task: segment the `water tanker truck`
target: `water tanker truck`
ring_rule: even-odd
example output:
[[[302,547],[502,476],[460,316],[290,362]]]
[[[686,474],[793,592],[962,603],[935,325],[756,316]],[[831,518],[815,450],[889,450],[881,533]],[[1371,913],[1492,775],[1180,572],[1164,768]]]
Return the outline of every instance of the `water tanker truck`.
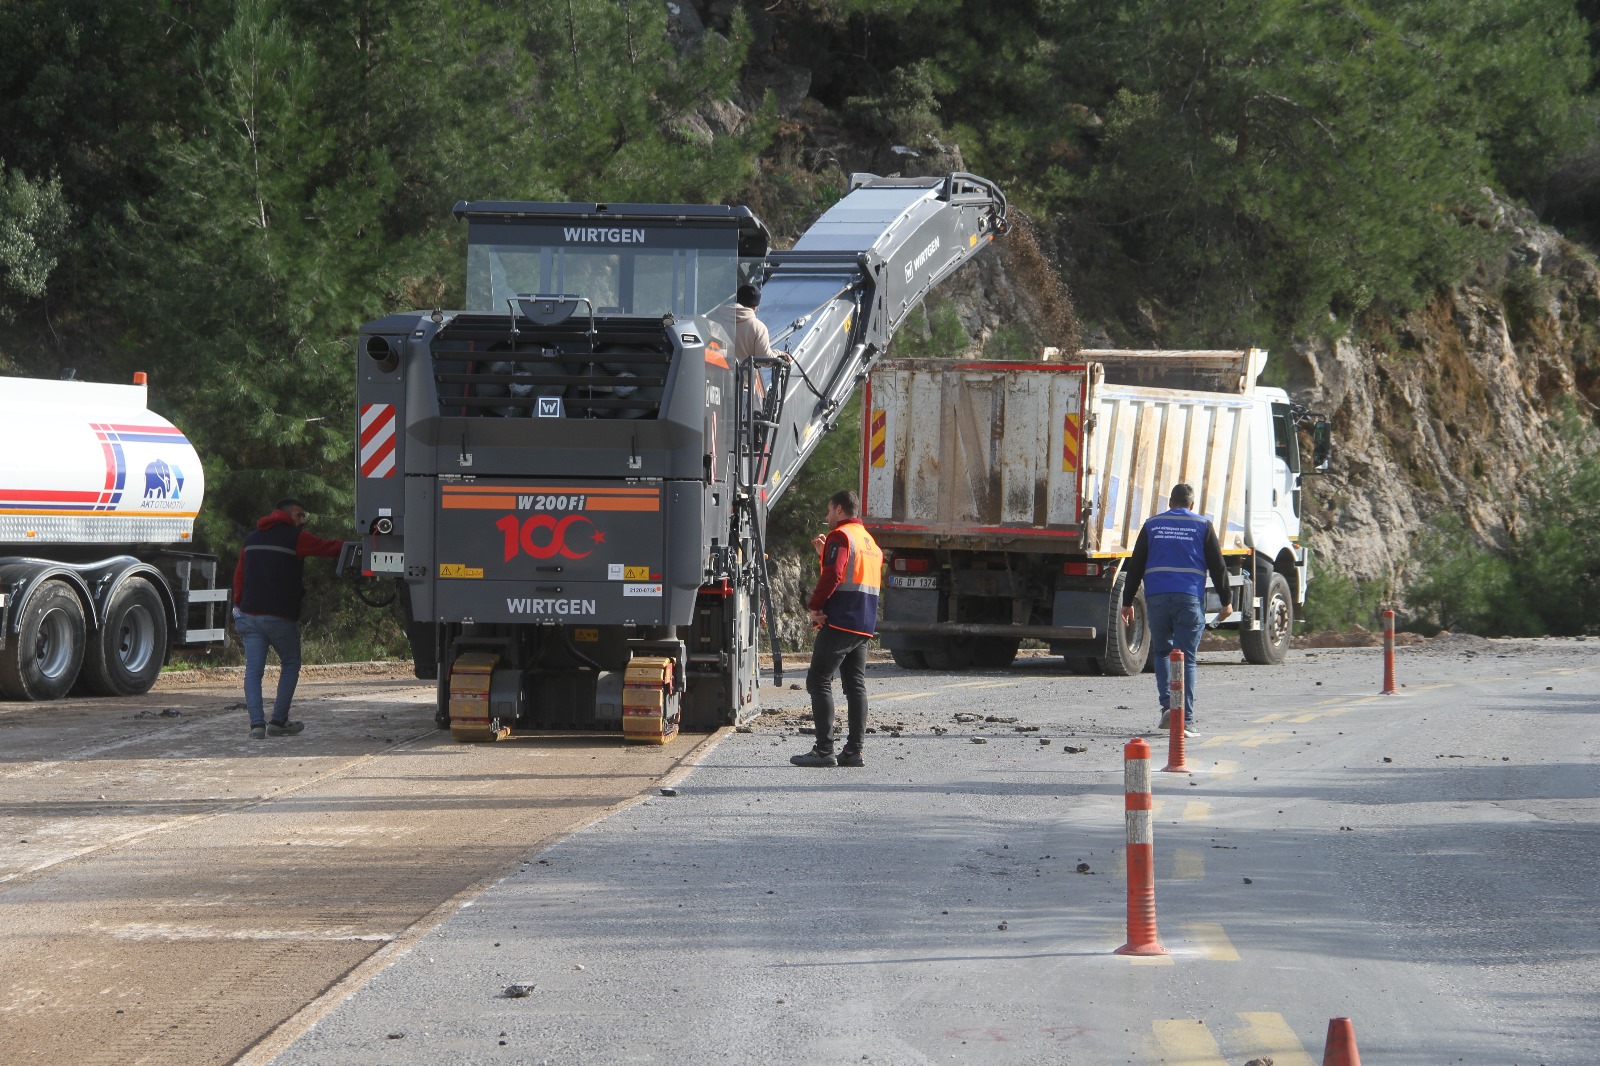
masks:
[[[679,729],[710,730],[756,713],[758,619],[772,615],[763,542],[767,515],[902,323],[929,291],[1006,229],[1006,200],[993,183],[960,173],[924,179],[852,175],[848,192],[787,251],[773,252],[762,222],[744,207],[587,203],[461,202],[453,213],[468,225],[466,308],[393,314],[362,327],[357,351],[358,435],[355,519],[363,573],[391,577],[402,587],[416,674],[437,680],[437,722],[462,740],[494,739],[516,728],[613,730],[643,742],[663,743]],[[745,357],[735,350],[733,296],[743,282],[762,285],[759,313],[780,355]]]
[[[0,697],[12,700],[51,700],[73,691],[109,697],[148,692],[174,648],[202,648],[226,642],[225,614],[230,591],[216,584],[216,559],[191,551],[194,522],[204,495],[204,473],[196,451],[177,426],[148,409],[144,374],[129,385],[0,377]]]

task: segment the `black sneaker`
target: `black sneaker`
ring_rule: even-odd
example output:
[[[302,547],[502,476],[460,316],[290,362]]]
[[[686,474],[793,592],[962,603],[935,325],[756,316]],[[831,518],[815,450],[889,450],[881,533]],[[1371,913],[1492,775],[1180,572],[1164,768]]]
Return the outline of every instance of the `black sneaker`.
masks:
[[[864,760],[860,750],[844,747],[837,755],[837,765],[848,767],[864,767]]]
[[[266,728],[266,736],[290,736],[299,734],[305,727],[302,721],[286,721],[281,723],[269,722]]]
[[[266,730],[264,725],[260,726],[252,726],[249,732],[250,738],[254,740],[264,740],[266,735]]]
[[[822,752],[814,748],[807,752],[799,755],[792,756],[790,761],[793,765],[809,767],[830,767],[838,765],[838,760],[832,752]]]
[[[1171,713],[1170,709],[1163,709],[1160,718],[1158,729],[1165,730],[1170,727],[1170,719]]]

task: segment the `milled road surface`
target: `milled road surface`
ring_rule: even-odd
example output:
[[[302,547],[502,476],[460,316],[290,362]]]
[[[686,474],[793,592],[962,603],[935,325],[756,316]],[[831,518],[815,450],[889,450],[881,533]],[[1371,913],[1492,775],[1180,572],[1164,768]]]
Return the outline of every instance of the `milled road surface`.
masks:
[[[145,698],[0,705],[0,1063],[36,1065],[229,1063],[339,983],[375,969],[472,893],[564,834],[628,805],[695,758],[711,738],[686,735],[666,748],[628,745],[611,736],[519,738],[493,745],[461,745],[433,727],[433,684],[411,681],[401,667],[308,670],[294,710],[309,726],[299,737],[249,741],[236,670],[167,677]]]
[[[462,1063],[1036,1064],[1129,1062],[1237,1066],[1257,1057],[1292,1066],[1319,1062],[1329,1018],[1349,1015],[1368,1063],[1593,1066],[1599,1045],[1600,929],[1594,918],[1600,882],[1600,676],[1593,642],[1443,639],[1400,652],[1401,694],[1381,697],[1377,651],[1296,651],[1282,668],[1243,666],[1236,651],[1205,653],[1200,674],[1202,729],[1188,755],[1195,774],[1155,774],[1158,915],[1169,957],[1137,960],[1111,953],[1123,939],[1121,750],[1126,737],[1154,724],[1152,679],[1074,678],[1049,659],[965,676],[871,668],[875,732],[863,768],[793,769],[786,758],[810,744],[785,714],[721,741],[668,795],[649,798],[564,839],[460,909],[360,988],[333,993],[244,1060],[291,1066]],[[1159,768],[1166,738],[1150,736]]]

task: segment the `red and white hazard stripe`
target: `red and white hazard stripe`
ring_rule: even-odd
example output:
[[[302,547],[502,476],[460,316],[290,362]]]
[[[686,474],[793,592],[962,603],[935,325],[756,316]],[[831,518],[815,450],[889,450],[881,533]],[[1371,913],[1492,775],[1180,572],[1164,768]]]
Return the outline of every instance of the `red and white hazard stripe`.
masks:
[[[396,463],[396,411],[392,404],[364,404],[361,410],[359,440],[359,467],[361,475],[368,478],[387,478],[394,474]]]

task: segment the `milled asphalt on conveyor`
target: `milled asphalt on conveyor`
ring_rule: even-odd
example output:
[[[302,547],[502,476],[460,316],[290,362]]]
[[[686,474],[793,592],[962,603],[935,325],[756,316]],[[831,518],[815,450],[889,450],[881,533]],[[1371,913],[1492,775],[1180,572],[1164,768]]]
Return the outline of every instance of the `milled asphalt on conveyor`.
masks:
[[[1404,915],[1374,915],[1350,885],[1374,879],[1376,835],[1352,836],[1343,827],[1414,832],[1341,791],[1341,773],[1412,774],[1479,767],[1435,762],[1451,705],[1479,672],[1475,696],[1497,695],[1505,744],[1528,731],[1514,709],[1544,694],[1541,670],[1573,690],[1571,651],[1510,666],[1441,655],[1401,658],[1412,691],[1375,703],[1379,659],[1372,650],[1300,653],[1279,669],[1242,666],[1235,652],[1203,655],[1200,686],[1206,737],[1190,743],[1194,776],[1156,774],[1158,911],[1169,960],[1134,960],[1111,953],[1124,940],[1122,741],[1150,722],[1151,678],[1074,678],[1046,660],[979,675],[916,674],[873,666],[874,726],[905,725],[902,737],[869,736],[867,768],[799,769],[786,763],[810,738],[780,735],[774,718],[725,739],[668,795],[641,802],[549,848],[455,914],[345,1001],[338,991],[301,1021],[321,1020],[273,1060],[282,1066],[388,1063],[1031,1063],[1182,1062],[1210,1066],[1271,1054],[1277,1066],[1319,1062],[1327,1018],[1350,1014],[1368,1059],[1393,1063],[1581,1061],[1583,1041],[1550,1033],[1543,1058],[1514,1058],[1530,1040],[1468,959],[1413,949]],[[1594,794],[1592,766],[1568,786],[1577,794]],[[1540,961],[1511,954],[1535,987]],[[1553,894],[1582,890],[1572,878],[1545,887]],[[955,723],[957,713],[1018,720]],[[1593,843],[1595,817],[1583,815],[1577,828]],[[1569,979],[1600,976],[1564,960]],[[1166,740],[1150,736],[1159,769]],[[1516,751],[1518,768],[1545,756]],[[1573,926],[1559,935],[1594,941]]]

